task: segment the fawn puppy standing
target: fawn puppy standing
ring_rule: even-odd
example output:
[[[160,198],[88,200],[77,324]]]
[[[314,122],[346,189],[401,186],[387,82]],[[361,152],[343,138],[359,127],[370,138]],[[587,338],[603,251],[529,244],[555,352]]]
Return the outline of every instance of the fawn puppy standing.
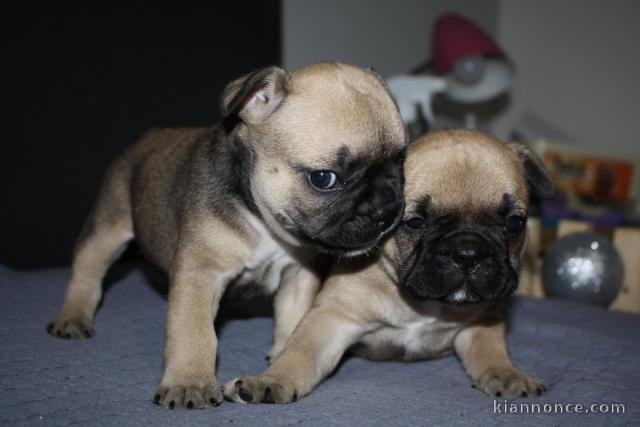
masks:
[[[318,251],[350,256],[368,251],[399,222],[403,209],[403,165],[406,149],[405,131],[398,110],[381,78],[375,72],[343,64],[324,62],[289,72],[276,67],[261,69],[228,84],[222,99],[223,122],[211,128],[150,130],[108,168],[100,194],[77,243],[62,310],[47,329],[52,335],[64,338],[92,337],[94,312],[101,297],[101,281],[107,269],[134,237],[146,256],[169,275],[169,287],[164,374],[153,401],[167,407],[199,408],[219,404],[223,397],[214,375],[217,341],[213,325],[222,295],[231,288],[240,296],[249,284],[258,284],[265,293],[275,293],[275,331],[271,356],[276,356],[312,302],[321,282],[312,262]]]

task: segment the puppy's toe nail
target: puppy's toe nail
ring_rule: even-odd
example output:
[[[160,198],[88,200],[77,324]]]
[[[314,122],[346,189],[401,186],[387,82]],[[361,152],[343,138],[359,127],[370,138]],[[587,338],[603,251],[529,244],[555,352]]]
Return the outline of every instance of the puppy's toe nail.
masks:
[[[521,393],[521,397],[527,397],[528,395],[526,391],[522,391]]]
[[[294,392],[292,399],[293,402],[295,402],[299,399],[298,398],[297,392]]]
[[[152,402],[157,405],[159,404],[160,400],[160,395],[158,394],[157,393],[154,397]]]
[[[536,393],[538,396],[542,395],[543,391],[545,390],[543,386],[536,388]]]
[[[46,331],[51,334],[53,330],[53,323],[49,323],[47,326]]]
[[[169,409],[172,410],[175,408],[175,401],[173,400],[171,400],[168,406]]]
[[[193,409],[194,405],[192,401],[191,400],[187,402],[186,408],[190,410],[191,409]]]
[[[265,355],[265,360],[268,361],[272,360],[271,359],[271,356],[267,355],[266,357]]]
[[[470,385],[472,386],[470,387],[475,389],[476,387],[475,383],[473,383]]]
[[[214,398],[213,397],[209,399],[209,403],[213,406],[215,407],[220,406],[220,404],[223,402],[218,401]]]
[[[495,397],[501,397],[502,395],[503,394],[499,391],[496,391],[495,393]]]
[[[267,404],[271,404],[275,403],[272,394],[271,390],[268,386],[265,390],[265,394],[261,402]]]
[[[238,392],[239,397],[244,401],[247,402],[251,402],[253,399],[253,395],[247,390],[243,388],[240,388]]]
[[[71,334],[70,333],[66,333],[65,338],[70,339],[71,338]]]

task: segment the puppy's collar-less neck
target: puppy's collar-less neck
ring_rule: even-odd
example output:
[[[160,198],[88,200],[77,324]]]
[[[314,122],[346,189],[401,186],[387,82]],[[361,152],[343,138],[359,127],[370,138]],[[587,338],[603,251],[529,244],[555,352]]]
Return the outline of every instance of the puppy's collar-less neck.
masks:
[[[254,155],[253,151],[232,129],[239,123],[239,119],[233,120],[233,127],[230,121],[235,115],[225,118],[221,126],[215,129],[210,140],[212,157],[211,161],[219,163],[221,159],[228,164],[223,166],[227,171],[229,178],[229,188],[245,205],[250,212],[260,219],[263,219],[261,214],[256,204],[251,191],[251,177],[254,167]]]

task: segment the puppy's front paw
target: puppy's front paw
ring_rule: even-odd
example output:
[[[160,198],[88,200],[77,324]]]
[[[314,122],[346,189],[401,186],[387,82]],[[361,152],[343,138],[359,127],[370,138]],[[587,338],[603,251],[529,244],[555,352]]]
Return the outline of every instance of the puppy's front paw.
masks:
[[[286,381],[276,379],[268,376],[259,375],[257,376],[244,376],[227,382],[224,387],[224,394],[225,398],[238,403],[286,403],[295,402],[298,397],[294,385]]]
[[[497,397],[513,398],[514,397],[525,397],[533,395],[541,395],[545,390],[545,388],[535,375],[525,373],[514,368],[494,368],[488,370],[473,381],[475,386],[490,395]]]
[[[95,332],[90,322],[84,320],[73,318],[58,318],[47,325],[47,332],[55,337],[68,339],[89,338],[94,337]]]
[[[157,389],[153,401],[154,404],[161,405],[169,409],[173,409],[177,407],[185,407],[188,409],[202,409],[211,406],[218,406],[222,403],[223,397],[222,393],[215,380],[208,381],[204,384],[183,384],[167,385],[161,384]]]

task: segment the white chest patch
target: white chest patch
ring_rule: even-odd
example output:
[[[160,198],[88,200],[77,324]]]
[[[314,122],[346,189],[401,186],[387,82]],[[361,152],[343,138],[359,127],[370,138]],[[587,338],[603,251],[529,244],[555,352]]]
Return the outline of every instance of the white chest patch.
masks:
[[[452,348],[454,338],[464,324],[454,320],[445,320],[441,311],[441,307],[437,304],[428,301],[423,303],[420,311],[421,315],[405,322],[402,326],[399,341],[404,347],[408,357],[420,357],[418,356],[436,357],[448,354]]]
[[[270,294],[276,291],[279,286],[283,270],[288,266],[296,262],[289,252],[285,244],[276,239],[269,230],[266,225],[252,214],[247,214],[246,219],[252,229],[253,238],[256,243],[251,252],[251,256],[247,259],[246,266],[234,282],[233,286],[239,286],[251,284],[256,285],[262,288],[263,292]]]
[[[439,305],[431,302],[426,302],[420,307],[419,312],[397,323],[391,327],[384,328],[377,333],[374,339],[370,339],[368,343],[373,349],[390,346],[402,350],[396,352],[403,355],[401,358],[408,360],[437,357],[450,353],[455,335],[459,330],[461,326],[458,322],[450,322],[442,320],[441,311]]]
[[[430,317],[425,317],[423,318],[406,324],[404,328],[401,341],[407,353],[419,354],[423,352],[429,334],[433,329],[436,318]]]

